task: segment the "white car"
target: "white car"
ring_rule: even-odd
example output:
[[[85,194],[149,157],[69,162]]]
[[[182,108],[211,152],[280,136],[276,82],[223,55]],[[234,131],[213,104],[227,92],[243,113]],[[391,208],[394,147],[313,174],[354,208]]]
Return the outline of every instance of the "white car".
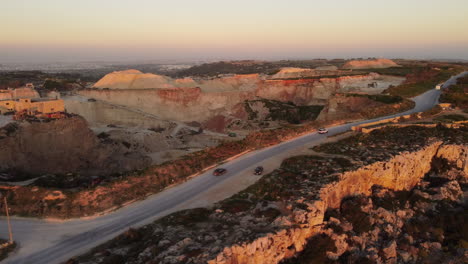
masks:
[[[325,128],[319,128],[318,131],[319,134],[324,134],[328,133],[328,130]]]

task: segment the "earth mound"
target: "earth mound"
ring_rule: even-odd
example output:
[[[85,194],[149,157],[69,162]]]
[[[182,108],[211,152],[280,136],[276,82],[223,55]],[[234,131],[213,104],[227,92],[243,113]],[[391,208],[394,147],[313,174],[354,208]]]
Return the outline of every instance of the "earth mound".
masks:
[[[186,87],[191,87],[196,86],[195,82],[191,78],[180,79],[174,80],[169,77],[150,73],[143,73],[137,70],[132,69],[128,70],[122,71],[117,71],[110,73],[106,75],[97,82],[93,87],[95,88],[124,89],[142,89],[163,88]]]
[[[373,60],[355,60],[349,61],[343,65],[342,69],[364,69],[381,68],[398,67],[396,66],[400,66],[393,61],[389,59],[377,59]]]
[[[273,79],[283,79],[296,78],[313,76],[317,75],[316,71],[312,69],[302,68],[286,67],[281,69],[279,72],[272,76]]]

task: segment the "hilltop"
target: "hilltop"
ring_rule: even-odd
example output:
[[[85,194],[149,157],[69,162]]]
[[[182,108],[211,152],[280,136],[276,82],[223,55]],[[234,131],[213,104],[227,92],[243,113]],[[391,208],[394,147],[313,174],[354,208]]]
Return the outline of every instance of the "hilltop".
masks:
[[[397,67],[400,66],[393,61],[389,59],[376,59],[374,60],[355,60],[349,61],[344,64],[342,68],[345,69],[364,69],[383,68]]]

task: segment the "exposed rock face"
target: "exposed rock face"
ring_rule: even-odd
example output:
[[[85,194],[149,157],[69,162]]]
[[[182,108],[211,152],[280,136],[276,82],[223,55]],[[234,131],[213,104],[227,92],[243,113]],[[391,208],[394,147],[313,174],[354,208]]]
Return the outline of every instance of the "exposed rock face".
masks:
[[[295,78],[308,77],[320,75],[313,69],[299,68],[293,68],[289,67],[287,68],[283,68],[277,73],[272,76],[272,79],[282,79]]]
[[[358,194],[370,195],[372,191],[372,186],[377,184],[389,189],[398,190],[412,189],[431,168],[432,158],[438,154],[440,142],[431,145],[418,152],[404,154],[396,157],[387,162],[379,162],[366,166],[355,171],[347,172],[340,176],[340,181],[322,187],[320,191],[320,200],[312,203],[308,203],[306,210],[295,209],[289,221],[296,223],[297,227],[292,227],[262,236],[249,243],[234,246],[227,248],[215,258],[209,261],[210,264],[227,263],[278,263],[290,254],[287,250],[302,251],[307,239],[319,231],[318,227],[322,224],[327,208],[338,208],[343,198]],[[460,153],[458,145],[454,150],[448,151],[458,153],[457,159],[467,160],[466,155],[467,151],[466,146]]]
[[[109,89],[91,89],[79,91],[81,95],[124,106],[135,108],[167,120],[207,122],[218,116],[223,116],[227,119],[234,115],[241,104],[246,100],[252,100],[258,97],[286,102],[290,101],[300,105],[324,104],[331,95],[337,92],[355,91],[367,87],[370,82],[382,82],[382,77],[377,74],[350,76],[335,78],[302,79],[292,80],[266,80],[257,74],[245,75],[237,75],[211,79],[198,80],[196,84],[190,79],[175,80],[162,76],[147,77],[150,75],[133,70],[122,72],[115,72],[107,75],[96,84],[95,88],[111,88]],[[398,79],[387,82],[382,87],[402,82]]]
[[[304,68],[295,68],[291,67],[281,68],[281,70],[277,73],[272,76],[271,75],[271,79],[287,79],[300,78],[317,77],[329,75],[341,75],[345,72],[338,70],[337,66],[333,66],[329,65],[331,66],[324,66],[318,67],[314,69]]]
[[[361,195],[349,197],[342,202],[340,208],[329,210],[326,214],[323,228],[320,234],[310,239],[304,251],[295,258],[285,262],[294,264],[309,263],[315,263],[319,260],[324,263],[462,263],[466,258],[467,249],[463,245],[466,241],[466,235],[459,231],[464,228],[467,217],[463,212],[466,208],[466,202],[463,198],[463,192],[467,191],[466,184],[468,179],[466,173],[455,165],[446,163],[446,159],[435,158],[432,162],[432,169],[416,187],[408,191],[396,191],[375,185],[370,196]],[[457,146],[442,146],[438,152],[450,155],[455,151],[444,152],[449,148]],[[328,245],[324,251],[316,246],[320,243]]]
[[[151,127],[162,127],[167,128],[169,124],[165,121],[156,119],[150,115],[127,108],[114,105],[101,101],[90,102],[86,99],[74,96],[67,96],[63,98],[65,107],[69,113],[74,113],[84,117],[91,126],[112,124],[113,125],[146,128]]]
[[[236,75],[210,79],[203,79],[198,81],[199,85],[203,92],[212,92],[216,93],[225,92],[236,92],[254,91],[261,82],[262,84],[263,78],[258,74],[246,74],[242,75]]]
[[[143,168],[149,165],[149,158],[133,153],[124,154],[126,151],[124,146],[116,144],[103,144],[88,127],[86,121],[80,117],[72,117],[43,123],[29,122],[11,123],[2,129],[0,133],[0,170],[20,171],[35,174],[42,174],[46,173],[61,174],[71,172],[76,172],[84,174],[106,174]]]
[[[356,60],[350,61],[344,64],[342,68],[345,69],[363,69],[382,68],[386,68],[400,66],[391,60],[387,59],[376,59],[374,60]]]

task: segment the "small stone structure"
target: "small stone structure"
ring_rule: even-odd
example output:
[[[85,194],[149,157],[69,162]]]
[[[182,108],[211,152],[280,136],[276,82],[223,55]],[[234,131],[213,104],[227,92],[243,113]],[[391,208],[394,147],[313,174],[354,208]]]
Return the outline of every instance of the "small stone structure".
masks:
[[[56,99],[31,99],[26,99],[4,100],[0,101],[0,114],[3,114],[7,112],[15,112],[26,111],[30,115],[34,115],[38,113],[45,114],[60,112],[63,112],[65,109],[63,100],[59,99],[55,100]]]

